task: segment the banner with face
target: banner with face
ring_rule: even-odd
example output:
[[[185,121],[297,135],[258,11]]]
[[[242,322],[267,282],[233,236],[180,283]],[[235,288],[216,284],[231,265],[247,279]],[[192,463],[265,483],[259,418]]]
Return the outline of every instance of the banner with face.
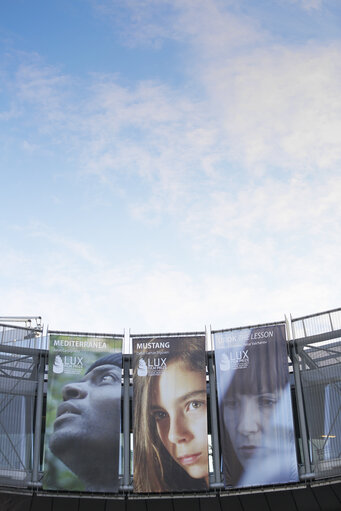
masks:
[[[133,349],[134,423],[134,492],[194,491],[208,489],[208,455],[205,341],[203,336],[196,337],[179,337],[137,338],[133,340]]]
[[[285,329],[284,324],[234,330],[214,333],[221,441],[225,482],[227,486],[242,487],[292,482],[298,481],[297,464],[289,378]]]
[[[43,489],[55,489],[98,492],[114,492],[118,490],[118,475],[120,436],[122,359],[122,339],[107,336],[93,337],[51,333],[50,338],[45,445],[44,450],[44,465],[45,471]]]

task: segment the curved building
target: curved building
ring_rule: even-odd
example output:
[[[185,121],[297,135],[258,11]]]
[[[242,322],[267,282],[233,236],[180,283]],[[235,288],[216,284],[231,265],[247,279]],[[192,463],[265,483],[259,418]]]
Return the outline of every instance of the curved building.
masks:
[[[253,511],[262,510],[325,511],[341,509],[341,308],[304,317],[232,329],[170,334],[110,334],[45,331],[38,318],[0,318],[0,511],[91,511],[153,511],[157,509],[168,511]]]

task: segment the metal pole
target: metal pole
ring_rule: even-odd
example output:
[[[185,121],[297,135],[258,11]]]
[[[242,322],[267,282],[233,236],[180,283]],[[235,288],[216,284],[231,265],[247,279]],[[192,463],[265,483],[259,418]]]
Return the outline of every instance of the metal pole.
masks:
[[[124,380],[123,410],[123,436],[124,458],[123,489],[130,489],[130,423],[130,412],[129,414],[130,402],[129,390],[130,380],[130,356],[126,354],[123,358]]]
[[[220,460],[219,438],[218,429],[218,419],[217,408],[216,387],[215,374],[213,364],[213,354],[208,355],[208,367],[210,386],[210,401],[211,423],[212,449],[213,458],[214,474],[214,483],[220,485],[221,481]]]
[[[213,362],[213,350],[211,352],[207,354],[208,358],[208,368],[210,392],[210,402],[211,424],[212,449],[214,473],[214,483],[209,486],[211,487],[221,487],[220,455],[219,443],[218,424],[217,402],[216,391],[216,383],[214,367]],[[211,341],[211,330],[206,328],[206,346],[212,346]]]
[[[290,350],[293,366],[295,382],[295,390],[298,413],[302,444],[304,466],[305,472],[303,479],[305,479],[308,477],[313,477],[311,464],[310,462],[309,447],[305,414],[303,397],[300,373],[299,364],[299,360],[295,342],[292,338],[289,342]],[[294,331],[293,325],[291,323],[291,327],[288,331],[290,337],[291,337],[290,333],[293,332],[293,337],[295,336]]]
[[[302,445],[304,462],[306,475],[311,475],[311,466],[309,452],[309,448],[308,439],[305,416],[301,382],[300,380],[299,363],[298,357],[295,351],[294,342],[292,340],[292,350],[291,348],[295,382],[295,389],[298,412],[298,415],[301,433]]]
[[[36,410],[35,419],[35,427],[33,449],[33,459],[32,482],[37,483],[39,479],[40,452],[41,444],[42,415],[43,407],[44,374],[45,368],[45,356],[40,353],[38,367],[37,390]]]

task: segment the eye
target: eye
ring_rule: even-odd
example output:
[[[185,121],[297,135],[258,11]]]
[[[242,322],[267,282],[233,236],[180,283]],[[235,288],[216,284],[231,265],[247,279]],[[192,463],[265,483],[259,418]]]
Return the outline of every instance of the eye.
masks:
[[[110,384],[115,383],[119,381],[119,379],[118,375],[111,373],[106,373],[102,375],[97,379],[98,384],[103,384],[101,383]]]
[[[156,422],[159,422],[167,418],[168,418],[168,413],[162,410],[154,410],[152,413],[152,415]]]
[[[116,379],[112,376],[114,375],[110,375],[110,374],[108,375],[104,375],[101,379],[101,381],[110,382],[114,381]]]
[[[276,397],[260,396],[258,399],[258,405],[264,408],[270,408],[274,407],[277,402],[277,398]]]
[[[190,401],[186,406],[186,411],[191,412],[189,411],[194,411],[202,407],[203,406],[205,406],[205,402],[204,401],[194,400],[192,401]]]

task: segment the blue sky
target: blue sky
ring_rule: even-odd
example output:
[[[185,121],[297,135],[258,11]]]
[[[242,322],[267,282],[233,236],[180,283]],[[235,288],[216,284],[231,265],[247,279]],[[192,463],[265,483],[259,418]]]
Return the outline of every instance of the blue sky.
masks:
[[[280,320],[289,312],[295,317],[340,306],[341,154],[341,7],[338,0],[70,0],[5,0],[0,3],[0,161],[2,184],[0,226],[1,315],[41,315],[51,329],[111,332],[131,328],[132,333],[202,330],[206,324],[216,329]]]

